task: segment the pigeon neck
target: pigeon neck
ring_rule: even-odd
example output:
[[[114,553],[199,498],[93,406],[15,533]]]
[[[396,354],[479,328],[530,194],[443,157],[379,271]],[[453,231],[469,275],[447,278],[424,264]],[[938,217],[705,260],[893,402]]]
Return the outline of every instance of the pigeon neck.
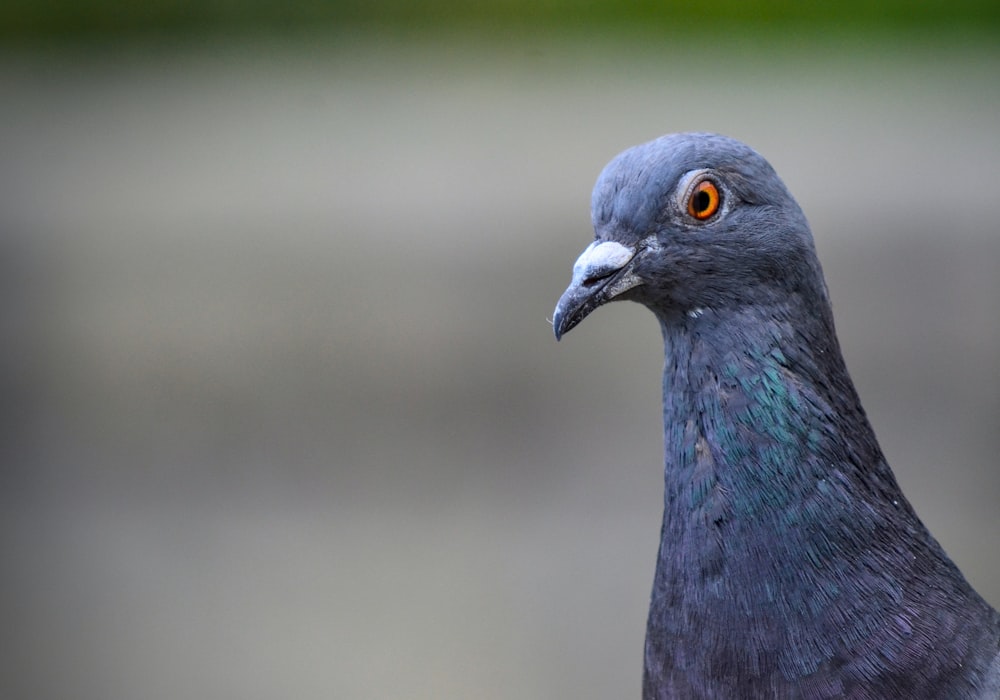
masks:
[[[783,683],[835,673],[848,657],[870,662],[903,638],[914,648],[945,648],[957,659],[974,659],[981,637],[957,634],[951,600],[972,600],[964,624],[975,630],[985,616],[998,616],[978,597],[921,523],[899,489],[879,449],[839,354],[828,308],[790,325],[783,308],[759,310],[726,314],[710,311],[661,320],[666,346],[664,379],[665,503],[659,553],[647,627],[645,686],[675,688],[679,697],[697,696],[706,679],[714,679],[724,697],[773,696]],[[1000,654],[993,662],[988,688],[1000,684]],[[930,571],[935,585],[925,584]]]
[[[846,448],[860,465],[881,462],[881,455],[848,376],[827,317],[814,315],[808,322],[792,324],[779,309],[766,312],[757,309],[725,313],[707,310],[664,324],[665,356],[663,395],[666,460],[666,509],[690,517],[691,513],[709,514],[720,523],[736,519],[742,527],[779,525],[806,497],[823,500],[823,490],[831,477],[829,463],[842,460]],[[855,445],[833,444],[830,420],[837,420],[855,440]]]
[[[828,313],[815,316],[803,326],[784,322],[781,309],[766,312],[733,312],[730,316],[711,311],[661,321],[666,345],[664,379],[665,505],[658,564],[650,614],[647,653],[657,657],[670,652],[656,648],[659,641],[674,649],[682,638],[694,647],[730,644],[752,656],[756,650],[787,647],[789,634],[804,643],[821,645],[818,602],[829,604],[852,592],[822,588],[842,580],[845,569],[886,524],[887,508],[908,521],[909,508],[888,471],[843,365]],[[818,646],[813,652],[771,660],[789,673],[810,673],[824,656]],[[844,473],[841,464],[877,466]],[[852,444],[839,443],[836,434],[851,435]],[[852,606],[868,606],[864,598],[852,596]],[[757,616],[755,625],[746,625],[747,616]]]

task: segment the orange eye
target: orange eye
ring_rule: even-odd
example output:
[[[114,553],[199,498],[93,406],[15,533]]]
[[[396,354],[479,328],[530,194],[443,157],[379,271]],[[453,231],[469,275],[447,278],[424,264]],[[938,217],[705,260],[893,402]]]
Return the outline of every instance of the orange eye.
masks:
[[[703,180],[694,187],[689,196],[687,206],[689,215],[698,220],[706,220],[718,211],[721,199],[717,186],[709,180]]]

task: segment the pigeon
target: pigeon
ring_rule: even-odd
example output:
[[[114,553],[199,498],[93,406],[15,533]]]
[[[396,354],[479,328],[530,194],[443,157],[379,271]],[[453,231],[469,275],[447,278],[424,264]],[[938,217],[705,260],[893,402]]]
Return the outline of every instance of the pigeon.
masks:
[[[918,517],[897,484],[864,411],[841,354],[826,286],[805,215],[769,163],[748,145],[717,134],[683,133],[665,136],[619,153],[600,174],[591,197],[595,238],[575,262],[571,282],[554,309],[553,324],[557,341],[603,303],[627,299],[647,306],[660,322],[665,349],[663,381],[664,512],[646,633],[643,698],[859,698],[1000,698],[1000,616],[970,585]]]

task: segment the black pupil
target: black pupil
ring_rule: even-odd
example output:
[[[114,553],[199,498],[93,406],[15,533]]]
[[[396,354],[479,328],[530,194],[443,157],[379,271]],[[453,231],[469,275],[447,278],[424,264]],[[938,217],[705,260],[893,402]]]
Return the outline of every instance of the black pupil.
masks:
[[[695,211],[700,213],[705,211],[710,207],[711,197],[707,191],[702,190],[695,194],[694,209]]]

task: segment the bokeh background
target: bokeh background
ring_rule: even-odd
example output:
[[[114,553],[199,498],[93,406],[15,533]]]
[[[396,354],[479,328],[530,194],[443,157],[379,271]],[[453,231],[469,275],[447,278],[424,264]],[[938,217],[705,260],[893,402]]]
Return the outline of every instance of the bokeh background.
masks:
[[[0,385],[3,406],[0,484],[0,697],[97,699],[638,698],[646,608],[658,537],[661,498],[660,337],[652,315],[634,304],[601,309],[557,346],[547,319],[589,238],[589,189],[604,163],[623,148],[673,130],[715,130],[744,139],[770,158],[810,217],[830,287],[846,357],[887,455],[920,514],[985,598],[1000,606],[1000,196],[1000,10],[994,2],[684,3],[545,2],[240,2],[8,0],[0,9]]]

